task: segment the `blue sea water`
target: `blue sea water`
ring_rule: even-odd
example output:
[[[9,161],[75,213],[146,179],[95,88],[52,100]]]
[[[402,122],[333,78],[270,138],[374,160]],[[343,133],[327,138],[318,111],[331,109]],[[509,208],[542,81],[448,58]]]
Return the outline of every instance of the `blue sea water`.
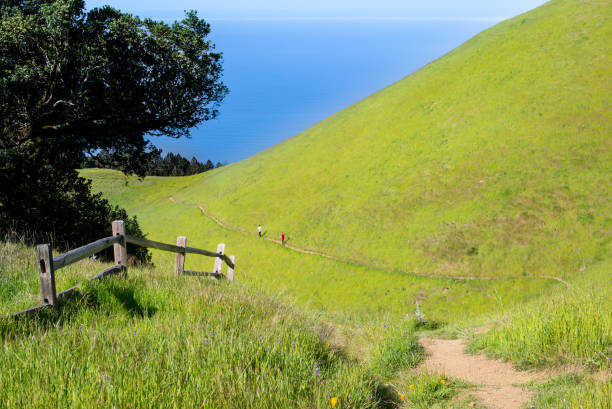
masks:
[[[399,80],[455,48],[479,32],[493,25],[494,21],[428,21],[360,19],[356,20],[213,20],[211,38],[224,56],[224,83],[230,88],[230,93],[221,105],[218,118],[202,124],[192,131],[192,138],[176,140],[164,137],[151,138],[153,143],[164,150],[203,160],[230,162],[239,161],[294,135],[336,112]]]

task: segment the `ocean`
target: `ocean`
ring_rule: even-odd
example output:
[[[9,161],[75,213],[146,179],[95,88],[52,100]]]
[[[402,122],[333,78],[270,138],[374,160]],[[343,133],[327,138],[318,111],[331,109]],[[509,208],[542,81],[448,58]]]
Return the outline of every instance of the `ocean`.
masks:
[[[331,19],[323,20],[211,20],[211,39],[224,57],[224,82],[231,91],[219,108],[219,115],[215,120],[206,122],[191,131],[191,138],[176,140],[164,137],[153,137],[151,142],[166,152],[174,152],[203,161],[210,159],[214,162],[235,162],[253,155],[302,131],[336,112],[401,79],[450,51],[478,33],[495,24],[495,21],[409,20],[354,19],[350,20]]]

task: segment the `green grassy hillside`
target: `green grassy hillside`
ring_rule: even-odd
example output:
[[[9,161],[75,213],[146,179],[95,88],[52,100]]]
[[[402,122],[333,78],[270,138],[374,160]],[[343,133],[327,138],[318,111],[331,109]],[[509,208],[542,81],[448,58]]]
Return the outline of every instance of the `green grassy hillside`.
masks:
[[[235,281],[231,284],[171,275],[174,254],[152,251],[155,267],[130,267],[128,278],[85,284],[59,312],[48,311],[31,320],[12,320],[7,314],[36,304],[39,282],[33,249],[14,243],[0,243],[0,407],[147,407],[326,408],[336,397],[340,408],[473,408],[466,383],[412,370],[423,357],[415,338],[421,330],[440,330],[442,334],[467,335],[471,326],[488,323],[492,331],[472,338],[471,347],[528,367],[570,367],[571,372],[531,386],[535,395],[530,403],[539,408],[610,408],[612,337],[612,320],[610,300],[612,257],[612,182],[612,63],[612,8],[608,1],[552,1],[539,9],[497,25],[427,67],[261,154],[199,176],[137,179],[110,170],[82,170],[111,202],[127,208],[151,239],[172,243],[180,235],[187,235],[187,245],[213,250],[220,241],[237,257]],[[86,259],[57,273],[58,291],[70,287],[105,267]],[[325,252],[337,258],[302,253],[268,240],[283,232],[289,236],[288,246]],[[187,255],[186,269],[211,270],[212,259]],[[417,300],[428,324],[414,321]],[[223,227],[201,211],[201,206],[228,226]],[[255,235],[258,223],[264,225],[264,240]]]
[[[593,379],[588,368],[609,370],[609,358],[612,351],[611,317],[609,312],[610,262],[599,264],[570,279],[569,288],[555,280],[528,277],[491,280],[466,280],[422,277],[409,274],[392,273],[313,255],[302,254],[268,241],[222,228],[201,213],[198,208],[190,204],[171,202],[167,197],[175,188],[188,190],[191,180],[176,178],[149,178],[144,182],[131,181],[125,186],[125,177],[118,172],[96,170],[84,172],[114,194],[107,195],[120,204],[132,202],[142,224],[153,239],[169,242],[185,233],[189,245],[213,249],[218,242],[226,242],[228,253],[237,255],[236,283],[238,293],[260,292],[277,294],[284,302],[294,301],[305,310],[324,334],[331,332],[331,337],[320,339],[323,344],[329,339],[340,351],[358,359],[352,364],[350,384],[367,397],[368,386],[357,383],[356,376],[392,379],[403,371],[393,383],[398,391],[406,393],[406,408],[468,408],[473,400],[458,402],[455,398],[458,389],[464,389],[467,385],[452,380],[451,389],[440,390],[439,376],[426,376],[408,369],[414,362],[410,328],[398,338],[397,333],[414,319],[414,302],[418,299],[427,320],[435,326],[440,322],[448,324],[443,331],[462,335],[465,330],[454,328],[481,323],[493,323],[493,331],[476,339],[474,346],[526,366],[567,365],[577,368],[577,374],[556,378],[547,383],[533,385],[537,407],[552,409],[581,407],[608,408],[607,404],[612,378]],[[172,272],[173,254],[154,251],[153,257],[159,271]],[[187,268],[210,270],[211,259],[188,255],[186,263]],[[308,376],[306,372],[279,376],[281,387],[286,380],[301,382]],[[283,332],[292,330],[273,317],[268,323]],[[175,315],[176,326],[193,311]],[[334,373],[337,382],[349,382],[339,373]],[[31,273],[32,289],[36,287],[36,275]],[[59,286],[63,288],[73,284],[68,281]],[[415,392],[410,391],[409,385],[415,385]],[[254,336],[249,329],[245,337]],[[275,395],[266,402],[276,401]],[[557,295],[549,301],[551,292]]]
[[[413,316],[417,300],[431,325],[448,324],[444,332],[463,333],[454,328],[490,323],[494,330],[473,340],[472,347],[529,367],[570,365],[578,370],[534,386],[536,407],[609,407],[610,377],[592,378],[591,369],[608,373],[612,343],[609,297],[612,260],[612,137],[612,27],[609,1],[553,1],[533,11],[496,25],[427,67],[284,142],[246,160],[204,174],[181,178],[127,178],[118,172],[97,169],[82,171],[107,198],[136,215],[149,238],[169,243],[184,234],[188,245],[209,249],[224,241],[228,253],[237,255],[236,282],[303,307],[319,323],[343,330],[338,335],[348,356],[388,356],[381,367],[388,378],[407,361],[396,350],[392,327]],[[433,392],[422,399],[409,394],[405,408],[452,404]],[[266,239],[278,239],[281,232],[287,233],[290,247],[315,250],[336,258],[298,252]],[[187,256],[188,269],[210,270],[211,260]],[[153,251],[153,261],[159,266],[171,266],[173,254]],[[414,373],[398,382],[437,384],[437,379],[412,381]],[[370,376],[371,366],[356,368],[354,374]],[[257,224],[264,226],[264,239],[257,238]],[[203,213],[201,208],[224,223],[225,228]]]
[[[193,178],[146,178],[142,183],[132,178],[126,187],[126,178],[120,172],[99,169],[82,171],[83,175],[93,178],[95,187],[102,190],[112,202],[126,207],[131,214],[135,214],[150,239],[173,243],[178,235],[186,235],[188,245],[214,250],[219,242],[226,242],[226,251],[237,256],[236,278],[262,290],[281,294],[282,298],[314,310],[329,313],[331,320],[361,324],[374,319],[392,320],[414,313],[415,301],[419,300],[428,317],[443,322],[469,322],[480,319],[492,311],[503,310],[539,296],[542,290],[562,288],[565,286],[554,280],[530,277],[494,280],[458,280],[451,278],[428,278],[402,273],[392,273],[354,263],[343,262],[318,256],[299,253],[269,241],[223,228],[207,217],[194,204],[173,202],[167,197],[189,191],[199,181]],[[187,256],[186,268],[205,270],[212,267],[211,260]],[[153,261],[160,265],[172,263],[174,254],[153,251]]]
[[[541,291],[561,285],[551,280],[532,277],[543,275],[567,277],[610,256],[612,143],[610,38],[612,10],[605,1],[557,1],[493,27],[429,66],[292,138],[250,159],[202,174],[184,178],[148,178],[141,182],[104,169],[83,171],[105,195],[137,216],[152,238],[167,241],[184,234],[195,245],[213,249],[221,241],[239,257],[240,275],[262,288],[272,288],[311,308],[345,314],[398,316],[413,312],[415,300],[432,307],[430,314],[440,321],[468,321],[537,297]],[[322,251],[353,263],[300,254],[256,238],[256,224],[262,223],[268,239],[286,232],[291,246]],[[388,271],[454,276],[513,277],[505,280],[458,281],[447,278],[428,279]],[[235,230],[250,232],[250,236],[221,228],[200,212],[199,205]],[[155,254],[155,260],[169,260],[171,255]]]
[[[533,11],[499,24],[410,76],[331,117],[296,136],[253,157],[194,178],[189,188],[171,193],[178,199],[203,205],[212,214],[230,224],[254,233],[258,222],[276,239],[284,231],[295,246],[317,250],[394,270],[452,274],[501,275],[569,275],[608,256],[611,248],[612,208],[610,175],[612,171],[612,27],[612,8],[607,0],[555,0]]]

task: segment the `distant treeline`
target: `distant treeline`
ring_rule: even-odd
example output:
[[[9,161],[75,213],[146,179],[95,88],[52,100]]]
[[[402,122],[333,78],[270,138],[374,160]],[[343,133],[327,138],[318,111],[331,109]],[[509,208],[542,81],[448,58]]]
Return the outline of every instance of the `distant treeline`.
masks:
[[[189,160],[179,154],[169,153],[162,157],[162,150],[157,150],[148,157],[146,165],[146,176],[185,176],[200,173],[223,166],[221,162],[214,164],[210,159],[204,163],[200,162],[194,157]],[[87,157],[83,162],[82,168],[107,168],[119,170],[123,170],[119,165],[115,166],[109,153],[103,151],[94,157]]]

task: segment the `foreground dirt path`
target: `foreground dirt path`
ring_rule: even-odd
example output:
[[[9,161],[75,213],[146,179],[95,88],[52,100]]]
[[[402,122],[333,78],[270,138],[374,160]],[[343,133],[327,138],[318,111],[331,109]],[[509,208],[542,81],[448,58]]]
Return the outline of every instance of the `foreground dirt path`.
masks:
[[[534,380],[543,380],[547,377],[544,373],[516,371],[511,364],[496,360],[489,359],[482,355],[469,355],[464,352],[465,346],[461,340],[448,340],[423,338],[419,340],[425,349],[427,357],[421,369],[430,373],[437,373],[469,382],[478,385],[478,389],[472,393],[483,404],[490,408],[501,409],[520,409],[529,401],[531,394],[529,390],[518,385]]]
[[[543,275],[544,276],[453,276],[449,276],[430,274],[416,273],[412,272],[410,273],[388,270],[377,266],[366,264],[360,261],[356,260],[339,257],[317,251],[299,248],[285,242],[285,247],[300,253],[314,255],[336,260],[360,265],[388,272],[394,273],[411,274],[416,276],[432,278],[454,279],[459,280],[488,280],[511,279],[522,279],[539,278],[555,280],[562,283],[569,288],[570,284],[559,277]],[[171,196],[167,199],[174,203],[189,205],[198,207],[203,215],[210,219],[220,226],[228,230],[234,231],[246,235],[255,235],[255,233],[248,232],[244,230],[228,224],[208,212],[202,205],[184,202],[176,199]],[[281,245],[281,240],[265,237],[261,238]]]

